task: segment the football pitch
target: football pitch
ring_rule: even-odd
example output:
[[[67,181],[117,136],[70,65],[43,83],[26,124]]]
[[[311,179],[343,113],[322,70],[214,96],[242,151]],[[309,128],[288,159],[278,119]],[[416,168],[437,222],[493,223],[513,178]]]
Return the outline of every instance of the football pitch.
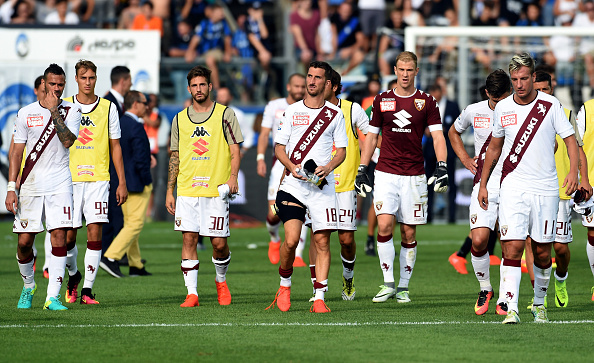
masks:
[[[468,275],[457,274],[448,262],[448,256],[458,249],[468,232],[468,225],[434,225],[418,227],[418,255],[410,285],[411,304],[399,304],[394,300],[376,304],[371,302],[383,281],[378,259],[363,254],[367,228],[363,227],[355,234],[359,247],[355,270],[356,299],[344,302],[341,297],[342,271],[336,234],[332,235],[332,262],[326,301],[332,312],[327,314],[313,314],[309,312],[312,289],[308,268],[294,268],[291,307],[289,312],[265,309],[273,300],[279,285],[278,265],[271,265],[267,256],[267,233],[264,227],[251,229],[232,229],[229,241],[232,257],[227,279],[233,300],[230,306],[218,306],[210,247],[198,253],[201,264],[198,276],[199,308],[179,308],[187,293],[180,268],[181,233],[173,231],[172,223],[150,223],[145,226],[140,239],[142,255],[147,261],[146,268],[154,276],[116,279],[100,270],[93,290],[100,305],[65,304],[69,311],[42,311],[47,284],[41,273],[44,255],[42,234],[38,238],[37,289],[31,310],[16,310],[22,284],[15,258],[17,236],[11,233],[12,223],[2,222],[0,226],[0,341],[2,361],[135,361],[211,361],[316,362],[320,361],[369,362],[398,361],[558,361],[562,362],[593,361],[592,339],[594,335],[594,303],[591,299],[590,289],[594,283],[585,252],[586,229],[574,222],[574,238],[568,281],[569,303],[567,308],[556,308],[554,302],[554,278],[551,279],[548,302],[549,324],[534,324],[531,313],[526,308],[532,296],[529,278],[523,273],[520,295],[520,325],[501,325],[502,317],[495,314],[495,296],[486,315],[476,316],[473,308],[478,294],[478,285],[468,257]],[[85,230],[79,233],[79,269],[83,266]],[[499,267],[491,267],[491,280],[497,295],[499,288]],[[256,249],[247,249],[249,243],[258,244]],[[61,291],[64,296],[67,277]]]

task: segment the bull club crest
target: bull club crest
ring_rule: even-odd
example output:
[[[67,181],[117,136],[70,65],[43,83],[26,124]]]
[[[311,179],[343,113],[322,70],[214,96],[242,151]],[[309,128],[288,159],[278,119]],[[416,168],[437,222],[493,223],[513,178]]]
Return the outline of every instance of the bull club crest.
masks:
[[[176,219],[175,221],[175,225],[178,227],[182,226],[181,225],[181,219]]]
[[[420,111],[424,108],[425,104],[425,100],[423,99],[415,99],[414,102],[415,106],[418,111]]]
[[[587,215],[586,219],[588,223],[591,223],[593,219],[594,215],[594,214],[592,214],[588,216]]]
[[[383,202],[381,201],[379,201],[375,203],[375,206],[378,211],[381,210],[382,206],[383,206]]]
[[[28,220],[21,220],[20,223],[23,229],[27,228],[28,224]]]
[[[472,214],[470,218],[471,224],[475,224],[477,220],[477,214]]]
[[[502,226],[500,230],[501,234],[504,236],[505,236],[508,230],[508,226],[506,225],[504,226]]]

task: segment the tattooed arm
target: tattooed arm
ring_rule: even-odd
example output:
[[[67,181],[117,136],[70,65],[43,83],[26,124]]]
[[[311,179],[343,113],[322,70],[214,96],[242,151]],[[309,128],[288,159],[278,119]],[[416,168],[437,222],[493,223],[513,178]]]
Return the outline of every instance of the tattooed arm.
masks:
[[[76,140],[78,138],[70,130],[66,125],[57,107],[55,107],[50,109],[51,114],[56,130],[57,135],[61,142],[65,148],[70,148]]]
[[[486,152],[485,158],[484,165],[481,175],[480,186],[478,196],[479,204],[484,210],[488,210],[488,194],[486,186],[489,179],[497,163],[502,151],[502,147],[504,142],[504,138],[492,137],[491,141]]]
[[[173,194],[173,191],[176,185],[179,172],[179,151],[173,151],[170,157],[168,171],[168,178],[166,200],[166,208],[170,214],[175,215],[175,198]]]

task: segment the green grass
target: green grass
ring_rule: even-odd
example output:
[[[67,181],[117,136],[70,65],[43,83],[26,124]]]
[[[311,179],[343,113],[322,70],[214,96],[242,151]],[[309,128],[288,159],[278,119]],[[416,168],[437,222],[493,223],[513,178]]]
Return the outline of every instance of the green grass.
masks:
[[[17,311],[16,306],[22,286],[15,259],[16,235],[11,233],[12,223],[0,223],[0,349],[2,361],[238,361],[464,361],[501,360],[593,361],[591,342],[594,332],[594,304],[591,300],[590,287],[594,284],[585,253],[585,229],[575,223],[568,286],[570,301],[566,309],[554,308],[553,298],[549,298],[549,319],[559,324],[533,325],[531,313],[524,309],[532,295],[527,275],[523,276],[520,299],[522,325],[501,326],[502,317],[495,314],[494,300],[486,316],[475,316],[473,308],[479,287],[468,262],[469,275],[457,275],[446,259],[458,248],[468,231],[467,225],[445,225],[421,226],[418,230],[418,256],[410,286],[412,304],[398,304],[394,300],[374,305],[371,301],[383,279],[378,260],[363,254],[365,229],[356,232],[360,247],[355,269],[357,294],[355,301],[341,301],[341,271],[338,242],[333,234],[333,257],[326,303],[333,311],[329,314],[309,314],[311,287],[308,268],[296,268],[293,276],[292,305],[290,312],[264,311],[272,301],[279,284],[278,267],[270,264],[267,257],[267,234],[264,228],[232,231],[229,242],[233,255],[227,278],[234,302],[226,307],[217,305],[214,272],[209,250],[198,253],[201,261],[198,285],[201,307],[184,309],[178,306],[185,299],[186,291],[180,269],[181,235],[170,223],[147,224],[141,235],[141,251],[153,276],[115,279],[100,270],[94,289],[101,304],[97,306],[68,305],[69,311],[53,312],[42,310],[47,284],[38,271],[36,278],[38,288],[31,311]],[[79,267],[84,258],[84,230],[79,235]],[[498,291],[499,268],[491,268],[491,280]],[[39,257],[38,268],[43,264],[43,240],[38,238]],[[257,250],[246,249],[247,243],[258,243]]]

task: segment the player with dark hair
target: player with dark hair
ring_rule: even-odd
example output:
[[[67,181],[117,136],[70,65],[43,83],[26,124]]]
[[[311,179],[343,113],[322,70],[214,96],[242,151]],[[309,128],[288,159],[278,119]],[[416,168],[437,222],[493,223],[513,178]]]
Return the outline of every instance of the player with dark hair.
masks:
[[[547,312],[544,304],[551,273],[551,248],[555,238],[556,223],[559,204],[559,188],[554,156],[555,134],[561,136],[567,148],[570,160],[570,169],[562,184],[566,189],[566,194],[570,195],[578,188],[578,149],[573,128],[564,113],[561,105],[556,98],[534,89],[534,61],[528,53],[513,55],[509,65],[509,73],[515,93],[498,103],[495,109],[492,136],[486,155],[480,181],[478,201],[482,209],[488,210],[491,200],[487,185],[500,157],[503,159],[499,200],[499,223],[504,252],[504,278],[503,287],[509,310],[503,324],[515,324],[521,322],[518,313],[518,298],[521,276],[521,259],[526,239],[529,235],[533,241],[535,284],[532,312],[535,322],[541,323],[548,322]]]
[[[493,117],[493,112],[497,103],[511,94],[511,83],[509,77],[505,71],[498,69],[487,76],[485,92],[489,99],[472,104],[465,108],[449,130],[449,137],[454,151],[462,163],[474,176],[474,186],[472,190],[469,216],[471,232],[471,259],[475,274],[479,282],[480,290],[478,298],[474,308],[477,315],[484,315],[488,310],[490,300],[494,294],[491,284],[489,271],[490,261],[488,244],[492,239],[496,240],[497,236],[495,230],[498,214],[499,177],[503,161],[499,162],[488,185],[490,201],[488,210],[483,210],[478,204],[478,195],[479,183],[484,161],[484,156],[491,140]],[[475,156],[471,158],[466,151],[460,135],[470,127],[473,127]],[[499,315],[507,315],[507,306],[500,290],[499,299],[496,310]]]
[[[181,269],[187,289],[186,300],[179,306],[184,307],[199,306],[197,286],[199,264],[197,248],[199,234],[210,238],[213,249],[212,261],[215,267],[216,275],[215,280],[219,305],[227,305],[231,304],[231,296],[226,281],[226,275],[231,255],[227,241],[229,234],[229,201],[238,191],[237,179],[240,165],[240,144],[243,140],[238,121],[232,109],[211,100],[210,95],[212,87],[210,70],[202,66],[194,66],[187,75],[188,91],[193,99],[192,105],[178,113],[172,121],[171,140],[171,151],[166,201],[166,206],[169,213],[175,216],[175,230],[181,231],[183,240]],[[172,194],[177,185],[177,200]]]
[[[315,263],[316,280],[314,284],[315,298],[310,311],[316,313],[331,312],[324,301],[325,293],[328,289],[328,275],[330,264],[329,237],[331,232],[337,229],[338,214],[336,207],[335,184],[333,170],[344,161],[346,154],[345,149],[348,144],[342,110],[324,99],[325,88],[331,83],[332,68],[325,62],[314,61],[310,63],[307,73],[307,98],[291,105],[285,110],[276,138],[275,155],[287,170],[278,191],[275,206],[279,217],[284,224],[285,232],[285,240],[280,249],[280,286],[273,302],[267,309],[274,307],[275,303],[281,311],[288,311],[290,307],[291,282],[295,249],[298,243],[301,229],[307,213],[311,222],[311,228],[314,234],[313,242],[316,246],[317,256]],[[331,157],[333,146],[337,149],[334,158]]]
[[[78,249],[76,245],[77,230],[82,228],[83,214],[87,225],[87,247],[84,260],[85,270],[85,278],[80,300],[80,304],[98,304],[92,293],[92,287],[95,281],[101,257],[102,243],[102,225],[108,221],[109,179],[110,179],[109,168],[110,154],[120,181],[116,191],[118,206],[125,202],[128,195],[121,149],[119,141],[121,134],[118,112],[116,106],[111,102],[94,94],[97,80],[97,66],[89,60],[79,60],[75,66],[75,80],[78,86],[78,93],[66,100],[75,104],[81,108],[82,116],[79,134],[81,138],[77,140],[70,151],[70,167],[73,183],[73,227],[67,231],[67,266],[69,277],[65,300],[69,303],[75,303],[78,297],[78,286],[82,278],[77,266]]]
[[[69,154],[68,150],[76,141],[79,130],[81,115],[80,108],[76,105],[60,99],[65,86],[65,72],[58,64],[51,64],[45,71],[42,83],[45,87],[45,97],[41,100],[19,109],[15,125],[14,146],[10,160],[9,175],[5,205],[7,210],[16,215],[12,231],[18,234],[18,243],[17,256],[20,273],[25,282],[17,308],[31,309],[33,295],[37,288],[34,279],[32,246],[35,235],[43,230],[42,217],[45,216],[46,227],[51,235],[52,251],[49,269],[49,279],[44,309],[53,310],[66,310],[59,299],[66,263],[66,228],[72,227],[72,180],[68,166]],[[19,173],[25,147],[29,150],[21,176],[19,195],[16,194],[16,179]]]
[[[416,225],[427,223],[427,185],[421,141],[425,130],[428,127],[434,142],[435,153],[438,161],[435,174],[429,179],[429,184],[435,182],[434,191],[439,192],[447,192],[448,182],[446,158],[447,150],[437,103],[433,97],[415,88],[414,79],[418,73],[417,58],[414,53],[406,51],[399,54],[394,69],[397,79],[396,88],[381,93],[374,99],[371,121],[355,183],[355,188],[360,195],[364,196],[372,190],[367,175],[367,167],[378,140],[378,133],[382,133],[381,151],[375,173],[374,205],[378,221],[377,249],[384,280],[377,295],[373,298],[373,302],[384,302],[395,296],[400,303],[410,302],[408,286],[413,270],[417,254]],[[397,289],[394,280],[393,263],[396,256],[392,234],[396,218],[400,224],[401,239],[400,262],[400,279]]]
[[[356,224],[357,198],[354,186],[357,170],[360,160],[361,144],[358,138],[358,130],[367,135],[369,124],[369,119],[360,105],[355,102],[337,98],[342,89],[341,76],[333,69],[330,84],[326,85],[324,96],[325,100],[340,108],[343,113],[348,141],[345,161],[334,170],[338,225],[338,234],[341,247],[341,258],[343,269],[342,279],[343,283],[342,292],[342,300],[354,300],[356,291],[354,281],[354,268],[356,256],[356,245],[354,233],[357,228]],[[311,279],[316,281],[315,268],[315,261],[317,256],[315,247],[312,243],[309,250]],[[336,149],[331,154],[336,155]]]
[[[570,259],[569,243],[573,242],[573,237],[571,225],[571,211],[570,196],[566,194],[566,189],[563,185],[563,180],[569,171],[570,163],[565,145],[557,134],[556,139],[555,162],[557,170],[559,187],[559,207],[556,224],[554,247],[556,268],[554,272],[555,282],[555,306],[560,307],[568,307],[568,296],[566,284]],[[592,194],[592,188],[589,182],[586,156],[583,150],[583,142],[581,138],[574,113],[570,109],[563,108],[564,113],[574,128],[579,153],[580,189],[585,190],[587,200]],[[554,88],[551,75],[545,71],[535,71],[534,89],[553,96]],[[527,269],[534,289],[534,259],[532,248],[531,237],[526,239],[525,257]],[[532,309],[532,302],[527,308]]]

